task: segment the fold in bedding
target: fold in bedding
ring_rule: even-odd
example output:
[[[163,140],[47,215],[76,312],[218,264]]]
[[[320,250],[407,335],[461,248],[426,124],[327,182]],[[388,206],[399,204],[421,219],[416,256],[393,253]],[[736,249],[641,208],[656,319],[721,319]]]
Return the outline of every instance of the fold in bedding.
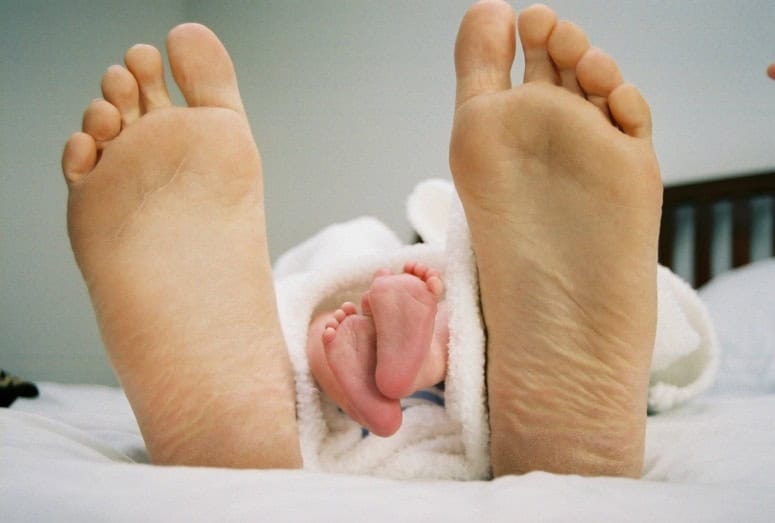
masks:
[[[295,374],[302,452],[307,470],[373,475],[399,479],[484,479],[490,476],[485,383],[485,339],[478,297],[478,287],[474,257],[462,208],[450,182],[432,179],[419,184],[407,200],[408,219],[423,240],[422,244],[404,245],[389,228],[374,218],[366,217],[330,226],[285,254],[274,265],[280,316]],[[377,268],[386,267],[399,272],[405,261],[419,261],[444,272],[450,326],[449,358],[443,403],[415,401],[404,407],[403,427],[391,438],[365,436],[360,426],[341,412],[317,387],[311,375],[305,352],[309,322],[319,312],[335,309],[345,301],[359,302]],[[696,292],[667,268],[658,268],[658,322],[649,393],[649,412],[665,411],[686,402],[710,386],[718,366],[718,347],[708,315]]]

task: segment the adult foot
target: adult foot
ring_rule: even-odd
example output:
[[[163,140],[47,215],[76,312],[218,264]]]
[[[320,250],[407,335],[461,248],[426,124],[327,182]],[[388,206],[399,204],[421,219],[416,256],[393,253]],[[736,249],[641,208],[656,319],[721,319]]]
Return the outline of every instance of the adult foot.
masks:
[[[68,229],[75,256],[89,290],[106,348],[136,415],[152,460],[157,463],[244,467],[299,467],[300,463],[292,371],[278,320],[265,232],[261,164],[241,102],[231,60],[217,37],[205,27],[186,23],[170,31],[167,41],[171,70],[189,106],[173,107],[164,83],[162,59],[157,49],[146,45],[133,46],[125,56],[126,67],[111,66],[101,81],[105,99],[93,102],[84,114],[83,132],[73,134],[66,145],[61,165],[69,188]]]
[[[511,88],[510,71],[515,51],[515,16],[509,5],[500,1],[482,1],[471,8],[462,20],[456,46],[457,98],[450,153],[451,171],[465,210],[478,266],[483,314],[487,330],[487,376],[491,431],[491,458],[495,475],[541,470],[566,473],[639,476],[642,466],[648,378],[656,325],[656,264],[662,185],[651,141],[651,124],[648,106],[634,86],[624,83],[615,62],[600,50],[590,47],[584,32],[569,22],[558,22],[553,11],[543,5],[529,7],[519,16],[519,32],[525,56],[525,84]]]
[[[433,343],[437,329],[436,320],[438,304],[444,289],[439,272],[420,263],[410,262],[405,265],[402,273],[392,274],[387,268],[378,272],[363,300],[364,313],[373,317],[377,338],[376,384],[381,393],[390,398],[401,399],[421,388],[433,385],[443,379],[446,368],[446,339],[441,343]]]

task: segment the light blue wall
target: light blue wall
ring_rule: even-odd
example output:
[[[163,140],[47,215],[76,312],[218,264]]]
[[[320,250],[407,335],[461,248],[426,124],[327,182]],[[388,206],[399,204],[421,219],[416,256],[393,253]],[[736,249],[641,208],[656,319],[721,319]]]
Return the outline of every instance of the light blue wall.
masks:
[[[127,47],[138,40],[161,45],[168,28],[190,18],[212,26],[228,46],[235,60],[243,95],[264,160],[270,244],[274,256],[316,231],[323,224],[369,213],[380,217],[406,239],[411,235],[403,213],[404,197],[418,180],[431,176],[447,176],[447,146],[454,92],[452,51],[457,25],[468,2],[455,0],[369,2],[341,1],[210,2],[206,0],[57,2],[0,0],[0,75],[2,114],[0,149],[0,366],[36,380],[113,382],[98,336],[88,299],[69,250],[64,221],[66,190],[58,172],[59,156],[65,137],[79,126],[81,112],[91,98],[99,96],[99,77],[107,66],[119,60]],[[775,56],[775,4],[771,0],[721,1],[558,0],[549,4],[587,29],[593,43],[605,48],[619,60],[626,77],[640,86],[652,105],[656,129],[655,142],[667,182],[775,166],[775,83],[765,79],[764,68]]]
[[[0,367],[31,379],[115,383],[102,348],[88,297],[70,251],[65,229],[66,188],[59,169],[61,149],[69,134],[79,129],[82,112],[91,99],[100,96],[99,78],[110,64],[120,62],[126,47],[141,40],[160,45],[168,28],[182,19],[184,2],[112,1],[97,2],[20,0],[0,2],[0,105],[2,109],[0,131]]]

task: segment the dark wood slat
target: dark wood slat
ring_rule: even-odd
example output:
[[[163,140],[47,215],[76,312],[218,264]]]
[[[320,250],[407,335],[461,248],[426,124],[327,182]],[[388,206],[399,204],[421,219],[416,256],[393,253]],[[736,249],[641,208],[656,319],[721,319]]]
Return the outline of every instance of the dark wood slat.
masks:
[[[739,267],[748,264],[750,260],[751,230],[751,216],[752,210],[749,199],[737,199],[733,201],[732,217],[733,221],[732,234],[732,267]]]
[[[732,200],[742,197],[760,196],[775,192],[775,170],[741,176],[734,176],[713,180],[685,184],[673,185],[665,187],[663,202],[665,207],[670,207],[687,202],[714,202],[724,200]]]
[[[700,203],[694,207],[694,279],[693,283],[696,288],[710,280],[711,276],[711,250],[712,228],[713,224],[712,219],[712,206],[706,203]]]
[[[662,214],[659,241],[659,263],[672,269],[674,265],[674,254],[673,254],[675,238],[675,209],[664,209]]]
[[[772,235],[770,249],[770,256],[775,256],[775,193],[770,195],[770,213],[771,231]]]
[[[663,215],[672,217],[663,220],[660,241],[660,262],[672,268],[673,245],[668,257],[668,247],[664,247],[668,237],[676,238],[674,229],[677,225],[672,213],[681,206],[697,206],[695,212],[695,244],[694,249],[695,287],[702,285],[711,277],[712,205],[718,202],[727,201],[733,202],[733,246],[733,265],[750,261],[751,231],[751,214],[744,216],[740,208],[737,212],[739,218],[735,218],[734,202],[767,195],[775,196],[775,170],[753,173],[730,174],[720,178],[685,184],[673,185],[665,187],[663,203]],[[771,255],[775,257],[775,201],[772,203],[772,246]],[[735,226],[735,219],[742,220]],[[700,210],[700,205],[705,205],[704,210]]]

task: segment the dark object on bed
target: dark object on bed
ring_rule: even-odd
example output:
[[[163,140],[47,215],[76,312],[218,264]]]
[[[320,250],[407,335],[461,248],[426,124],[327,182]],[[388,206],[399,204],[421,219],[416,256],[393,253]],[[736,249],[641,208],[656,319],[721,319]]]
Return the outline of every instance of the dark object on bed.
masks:
[[[0,369],[0,407],[8,407],[19,397],[32,398],[37,397],[39,393],[37,386],[33,383],[23,380]]]
[[[665,187],[661,230],[659,245],[659,262],[665,266],[675,269],[675,252],[677,236],[677,212],[681,209],[690,208],[692,216],[693,236],[693,281],[689,282],[698,288],[712,278],[712,270],[713,242],[719,225],[714,218],[714,206],[727,202],[731,204],[731,267],[737,267],[748,264],[751,260],[751,251],[753,212],[753,201],[765,197],[770,199],[770,211],[771,235],[769,256],[775,256],[775,171],[768,171],[753,174],[728,177],[700,182]]]

